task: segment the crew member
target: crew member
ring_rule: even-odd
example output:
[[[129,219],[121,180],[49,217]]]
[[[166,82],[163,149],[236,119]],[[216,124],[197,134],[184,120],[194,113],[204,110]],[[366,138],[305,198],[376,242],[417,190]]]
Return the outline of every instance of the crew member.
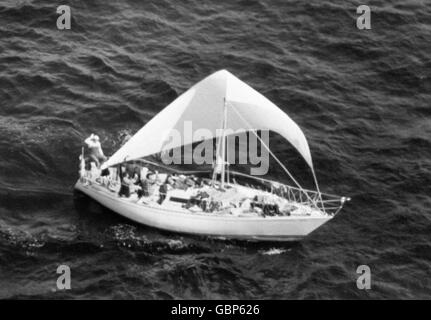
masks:
[[[89,155],[90,161],[94,161],[96,163],[97,167],[101,167],[99,165],[107,160],[107,158],[104,154],[100,143],[99,138],[97,135],[91,134],[91,136],[86,139],[85,142],[87,144],[89,151]]]

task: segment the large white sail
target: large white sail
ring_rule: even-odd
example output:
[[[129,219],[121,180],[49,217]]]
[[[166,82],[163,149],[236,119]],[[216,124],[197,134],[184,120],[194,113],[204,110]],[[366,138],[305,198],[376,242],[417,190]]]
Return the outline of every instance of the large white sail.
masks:
[[[226,70],[222,70],[212,74],[195,85],[172,102],[143,127],[102,166],[104,168],[118,164],[122,162],[136,159],[162,152],[172,129],[183,133],[185,124],[193,126],[193,130],[204,128],[211,131],[214,137],[220,137],[225,103],[227,108],[227,128],[237,132],[253,130],[269,130],[278,133],[291,143],[303,157],[309,166],[313,168],[311,155],[307,141],[303,133],[296,123],[278,107],[258,92]],[[203,140],[204,138],[192,135],[183,135],[181,143],[169,143],[169,148],[178,147]]]

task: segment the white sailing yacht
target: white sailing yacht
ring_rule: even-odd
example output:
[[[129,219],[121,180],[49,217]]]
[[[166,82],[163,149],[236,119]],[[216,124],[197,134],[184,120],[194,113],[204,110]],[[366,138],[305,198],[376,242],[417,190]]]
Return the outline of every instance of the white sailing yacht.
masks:
[[[308,143],[303,133],[296,123],[278,107],[258,92],[226,70],[221,70],[200,81],[176,99],[159,113],[143,127],[102,165],[102,169],[111,169],[110,177],[103,179],[96,174],[92,174],[81,170],[81,176],[77,182],[75,188],[118,214],[145,225],[174,232],[213,237],[253,240],[285,241],[301,239],[331,219],[338,213],[349,198],[331,195],[320,192],[314,170]],[[153,195],[139,196],[135,193],[128,197],[120,197],[118,193],[121,183],[115,169],[124,164],[134,162],[147,169],[158,165],[158,171],[169,170],[163,166],[143,158],[166,151],[166,143],[172,131],[184,132],[185,123],[192,123],[194,128],[206,128],[217,141],[217,162],[214,168],[220,168],[220,174],[213,173],[206,181],[183,188],[171,187],[163,199]],[[316,191],[303,189],[285,166],[260,138],[262,145],[283,169],[295,185],[293,186],[229,170],[227,165],[226,150],[227,127],[237,133],[248,132],[257,136],[256,130],[264,130],[276,132],[289,142],[305,160],[311,170],[316,186]],[[206,137],[195,135],[184,135],[180,141],[169,143],[169,150],[201,141]],[[241,177],[254,179],[256,183],[267,187],[261,188],[240,182]],[[187,179],[187,173],[177,172],[175,179]],[[166,183],[166,175],[160,174],[159,183]]]

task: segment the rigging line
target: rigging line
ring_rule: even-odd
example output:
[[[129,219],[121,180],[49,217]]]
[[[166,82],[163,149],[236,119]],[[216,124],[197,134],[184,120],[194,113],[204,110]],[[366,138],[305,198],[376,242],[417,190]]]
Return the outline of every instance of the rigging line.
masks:
[[[315,185],[316,185],[316,188],[319,196],[323,211],[326,212],[323,199],[322,200],[322,195],[320,191],[319,185],[318,184],[316,175],[313,166],[311,169]]]
[[[296,180],[292,175],[290,172],[284,165],[275,155],[269,148],[265,143],[257,134],[255,129],[253,129],[246,119],[245,120],[242,116],[236,109],[232,104],[231,106],[234,111],[246,124],[250,129],[251,133],[252,131],[258,139],[267,150],[270,154],[277,162],[282,168],[289,176],[292,180],[298,187],[317,208],[319,208],[318,207],[315,200],[311,199],[311,198],[308,194]]]

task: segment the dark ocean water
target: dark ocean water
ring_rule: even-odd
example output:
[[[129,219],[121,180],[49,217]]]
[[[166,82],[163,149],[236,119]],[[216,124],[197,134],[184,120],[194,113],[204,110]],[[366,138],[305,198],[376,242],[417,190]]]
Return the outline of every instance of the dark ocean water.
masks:
[[[175,0],[68,1],[72,11],[72,30],[61,31],[56,28],[56,9],[62,2],[0,0],[0,298],[193,298],[357,299],[378,298],[431,298],[431,2],[423,0],[371,1],[372,30],[357,30],[356,25],[356,7],[368,1],[276,0],[211,1]],[[256,244],[229,242],[171,234],[140,226],[119,217],[87,199],[75,199],[72,187],[77,178],[77,163],[83,139],[92,132],[99,133],[107,154],[114,152],[125,134],[134,132],[177,96],[202,78],[219,69],[227,69],[268,97],[289,114],[303,129],[308,138],[322,190],[352,197],[342,213],[298,244]],[[56,292],[57,268],[60,264],[70,265],[72,272],[72,290]],[[356,288],[356,267],[368,264],[372,273],[372,290],[364,291]],[[288,145],[278,143],[271,148],[285,161],[289,160]],[[282,172],[275,168],[270,173],[275,176]]]

